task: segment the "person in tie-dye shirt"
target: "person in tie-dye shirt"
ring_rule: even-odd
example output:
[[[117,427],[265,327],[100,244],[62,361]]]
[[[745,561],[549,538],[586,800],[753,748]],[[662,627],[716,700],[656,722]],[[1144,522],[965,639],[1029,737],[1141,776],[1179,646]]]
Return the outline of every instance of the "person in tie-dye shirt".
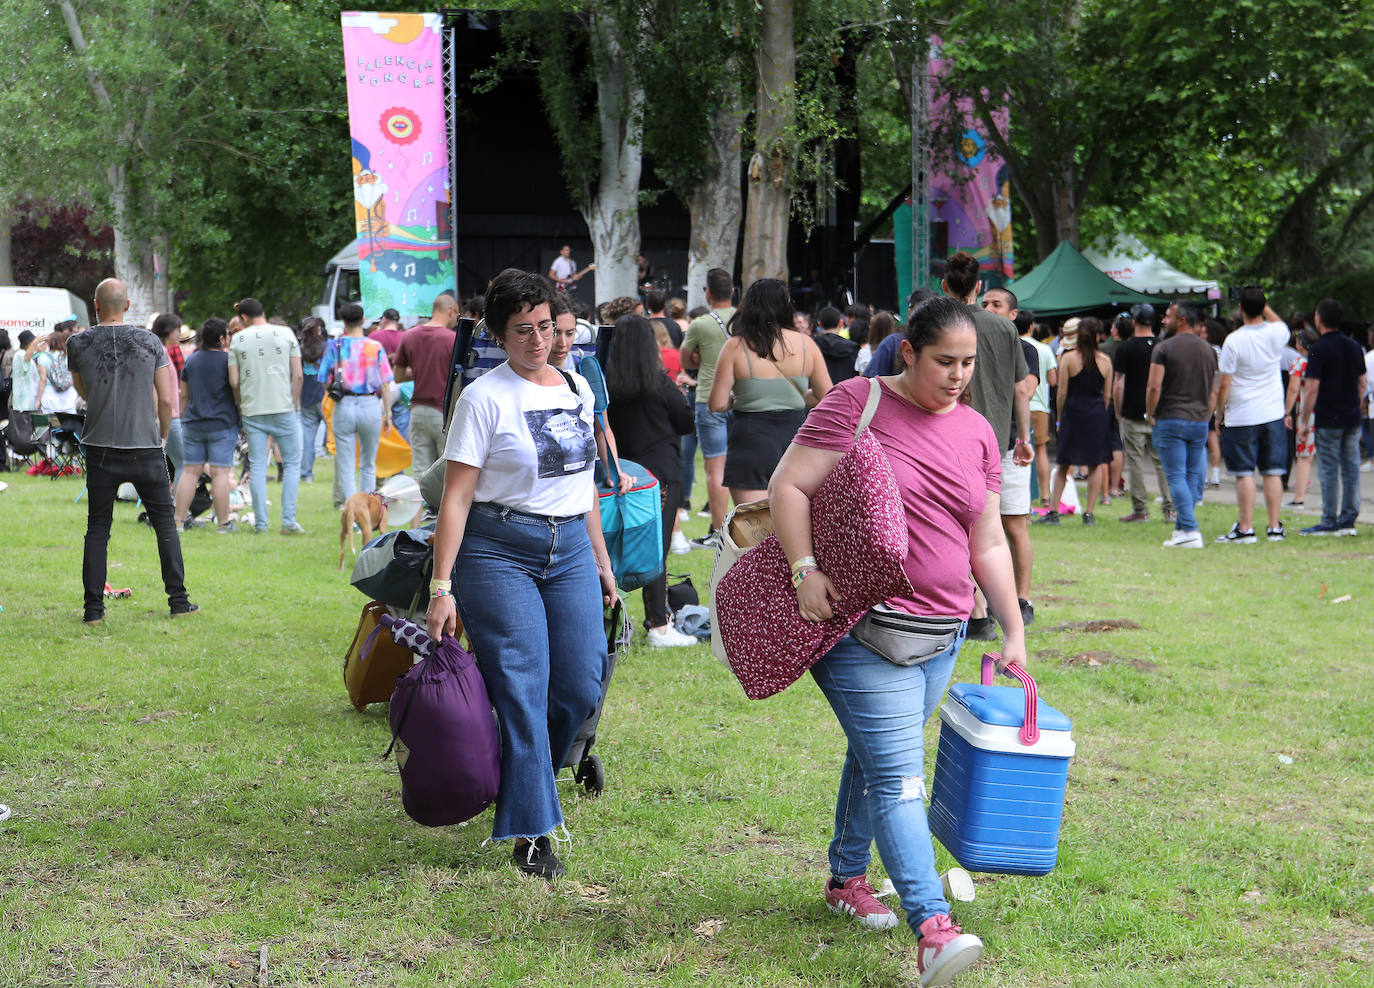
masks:
[[[356,454],[362,479],[362,490],[370,492],[376,488],[376,458],[381,434],[389,427],[393,373],[382,344],[363,336],[364,313],[361,305],[348,304],[339,312],[345,325],[345,335],[331,342],[320,363],[318,381],[333,386],[330,391],[336,395],[333,416],[333,427],[336,446],[334,500],[337,509],[357,490],[353,465]]]

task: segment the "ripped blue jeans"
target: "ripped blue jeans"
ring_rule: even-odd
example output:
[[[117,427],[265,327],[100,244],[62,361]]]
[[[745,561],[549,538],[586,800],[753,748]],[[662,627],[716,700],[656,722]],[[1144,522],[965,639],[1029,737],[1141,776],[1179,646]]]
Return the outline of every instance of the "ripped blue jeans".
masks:
[[[910,927],[915,932],[928,917],[950,912],[936,867],[927,818],[923,764],[923,728],[943,696],[966,632],[965,624],[953,646],[922,663],[906,667],[893,664],[847,635],[810,670],[844,729],[848,744],[837,798],[834,836],[828,849],[832,876],[842,880],[867,873],[875,840],[885,868],[899,894]]]

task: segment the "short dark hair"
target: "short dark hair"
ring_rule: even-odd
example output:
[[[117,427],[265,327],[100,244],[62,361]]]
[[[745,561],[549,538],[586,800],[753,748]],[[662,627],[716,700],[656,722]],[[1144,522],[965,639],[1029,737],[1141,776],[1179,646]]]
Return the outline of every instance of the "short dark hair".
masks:
[[[716,267],[707,271],[705,289],[713,300],[727,302],[733,298],[734,288],[732,277],[726,269]]]
[[[1319,301],[1315,309],[1315,313],[1321,320],[1323,325],[1332,329],[1339,329],[1342,317],[1342,306],[1336,299],[1328,297]]]
[[[1267,304],[1265,293],[1258,286],[1248,285],[1241,288],[1238,295],[1241,310],[1248,318],[1256,318],[1262,315]]]
[[[643,293],[643,304],[648,312],[657,312],[662,311],[666,304],[666,293],[659,289],[649,289]]]
[[[485,316],[488,333],[495,339],[503,342],[509,319],[514,315],[553,301],[554,290],[550,282],[541,275],[515,268],[508,268],[500,272],[490,283],[485,294]]]
[[[396,322],[400,322],[401,317],[398,311],[393,308],[386,308],[382,314],[381,318],[385,320]]]
[[[908,313],[912,312],[920,305],[924,302],[932,298],[938,297],[939,294],[927,288],[917,288],[911,292],[907,298],[907,307]]]
[[[1113,329],[1118,339],[1125,339],[1132,335],[1134,331],[1134,319],[1129,311],[1125,311],[1118,314],[1113,321]]]
[[[265,309],[260,301],[251,297],[246,297],[235,304],[234,309],[235,313],[246,319],[252,319],[260,317],[265,314]]]
[[[868,306],[860,303],[854,303],[847,306],[844,315],[851,320],[858,319],[870,319],[871,313]]]
[[[151,332],[161,340],[165,342],[172,333],[179,333],[182,323],[181,317],[173,313],[161,313],[156,316],[151,327]]]
[[[1029,332],[1034,323],[1034,314],[1029,310],[1020,310],[1018,307],[1018,311],[1013,321],[1017,331],[1018,335],[1024,335]]]
[[[995,286],[984,291],[984,299],[988,295],[994,292],[998,292],[1006,296],[1007,302],[1010,309],[1019,310],[1019,305],[1017,297],[1010,289],[1000,286]]]
[[[1201,319],[1200,313],[1195,305],[1188,303],[1176,303],[1176,317],[1191,327],[1196,326],[1200,323]]]
[[[820,310],[817,316],[817,324],[823,329],[829,330],[837,328],[841,320],[842,316],[839,310],[832,306],[827,305]]]
[[[938,343],[946,331],[962,325],[972,330],[974,326],[967,309],[956,299],[940,296],[935,296],[923,302],[913,310],[908,320],[905,338],[918,355],[923,348]]]
[[[978,260],[971,254],[966,251],[958,251],[947,259],[944,279],[946,285],[953,294],[960,298],[966,297],[973,292],[981,277],[981,270]]]
[[[219,349],[227,331],[227,321],[218,317],[210,317],[203,322],[197,333],[197,349],[212,350]]]
[[[347,303],[340,308],[339,315],[346,327],[361,326],[365,320],[365,314],[362,305],[355,303]]]

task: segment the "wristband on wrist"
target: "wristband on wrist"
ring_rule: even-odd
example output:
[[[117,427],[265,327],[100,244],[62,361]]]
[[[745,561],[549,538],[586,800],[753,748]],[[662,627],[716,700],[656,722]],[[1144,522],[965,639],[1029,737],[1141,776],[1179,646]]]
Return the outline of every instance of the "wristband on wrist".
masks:
[[[431,600],[447,597],[451,598],[453,595],[451,590],[445,589],[436,589],[431,591]]]
[[[436,579],[431,579],[429,586],[431,594],[438,592],[444,592],[451,591],[451,580],[445,579]]]
[[[793,575],[803,568],[808,567],[816,568],[817,562],[813,556],[807,555],[792,563],[790,568]]]
[[[791,578],[794,589],[800,589],[806,578],[814,573],[819,572],[819,567],[812,565],[806,565],[794,573]]]

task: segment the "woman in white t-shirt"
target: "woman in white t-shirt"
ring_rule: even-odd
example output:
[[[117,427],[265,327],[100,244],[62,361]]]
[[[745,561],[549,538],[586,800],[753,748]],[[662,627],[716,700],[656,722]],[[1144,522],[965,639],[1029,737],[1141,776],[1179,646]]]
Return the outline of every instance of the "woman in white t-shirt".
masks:
[[[434,537],[434,573],[427,622],[432,637],[456,631],[455,611],[460,612],[499,721],[503,764],[491,840],[514,840],[513,861],[521,871],[551,879],[564,873],[550,838],[564,823],[555,783],[555,766],[562,765],[580,727],[596,708],[607,660],[602,608],[614,600],[615,582],[602,533],[593,470],[597,455],[593,431],[593,397],[586,379],[548,366],[555,325],[550,312],[553,286],[536,274],[508,268],[493,280],[486,294],[485,323],[508,360],[466,386],[457,402],[447,435],[445,485]]]

